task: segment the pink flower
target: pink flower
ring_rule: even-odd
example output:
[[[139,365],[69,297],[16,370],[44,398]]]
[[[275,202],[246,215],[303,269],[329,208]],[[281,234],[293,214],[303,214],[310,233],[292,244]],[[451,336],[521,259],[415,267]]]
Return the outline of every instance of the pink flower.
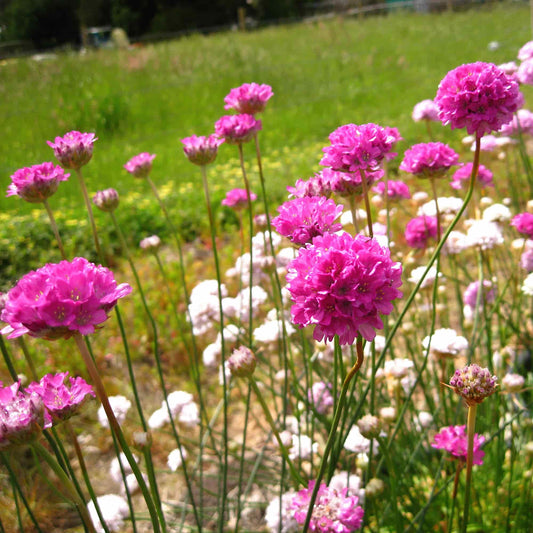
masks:
[[[80,377],[73,378],[68,376],[68,372],[53,374],[46,374],[38,383],[33,382],[25,389],[29,393],[35,393],[42,399],[45,409],[45,428],[52,426],[54,422],[59,422],[67,419],[74,415],[77,410],[83,405],[89,396],[96,397],[92,387],[89,385]]]
[[[218,151],[218,147],[225,141],[219,138],[214,134],[207,136],[198,136],[194,135],[182,139],[181,141],[184,145],[184,152],[191,163],[201,166],[212,163],[216,158]]]
[[[277,208],[280,215],[274,218],[271,222],[275,229],[282,235],[288,238],[295,244],[301,245],[312,242],[313,238],[324,233],[332,233],[342,229],[342,224],[333,222],[339,217],[343,210],[343,206],[335,204],[333,200],[320,196],[307,196],[309,197],[297,198],[288,201]]]
[[[93,197],[93,203],[101,210],[105,212],[112,212],[118,207],[119,203],[119,196],[117,191],[112,188],[108,188],[97,192]]]
[[[519,233],[526,235],[529,239],[533,239],[533,214],[528,212],[524,212],[516,215],[511,219],[510,225],[515,227]]]
[[[362,525],[364,511],[362,507],[358,505],[359,501],[358,496],[348,494],[348,487],[338,491],[322,483],[318,491],[317,498],[314,505],[309,530],[313,532],[326,533],[350,533],[359,529]],[[299,491],[292,500],[291,507],[294,511],[294,519],[302,526],[305,522],[315,484],[313,480],[309,482],[308,488]]]
[[[81,133],[77,131],[72,131],[67,133],[62,137],[56,137],[53,143],[47,140],[47,144],[54,150],[54,154],[63,168],[68,169],[73,169],[77,170],[89,162],[92,157],[93,151],[93,144],[97,139],[94,133]]]
[[[461,165],[455,172],[452,177],[452,180],[450,184],[451,187],[457,190],[461,189],[464,181],[469,181],[472,173],[473,163],[467,163]],[[476,179],[482,188],[490,186],[493,187],[493,173],[483,165],[479,164],[478,171]]]
[[[227,192],[226,197],[220,203],[225,206],[230,207],[237,209],[246,207],[248,204],[248,195],[246,189],[237,188],[231,190]],[[257,195],[250,191],[250,201],[254,201],[257,199]]]
[[[516,78],[520,84],[529,85],[533,85],[533,57],[524,61],[520,64],[516,73]]]
[[[442,176],[453,166],[457,164],[459,157],[457,153],[447,145],[439,142],[431,142],[416,144],[404,152],[404,158],[399,167],[402,170],[423,178],[437,178]]]
[[[225,104],[224,109],[233,109],[240,113],[253,115],[264,110],[267,102],[273,95],[272,89],[268,84],[246,83],[239,87],[231,89],[230,93],[224,98]]]
[[[480,281],[473,281],[468,285],[463,294],[463,300],[464,304],[474,309],[476,308],[478,298],[478,294],[480,286]],[[483,292],[482,296],[480,300],[480,306],[491,303],[495,300],[495,295],[493,287],[491,282],[487,280],[483,280]]]
[[[325,414],[334,406],[334,400],[331,391],[331,385],[321,381],[312,384],[312,388],[308,390],[308,402],[313,405],[315,410],[320,414]]]
[[[533,58],[533,41],[529,41],[522,46],[519,51],[517,57],[520,61],[524,61]]]
[[[442,428],[434,437],[434,441],[431,446],[437,449],[443,449],[450,453],[454,456],[466,461],[468,446],[467,436],[465,434],[466,425],[459,426],[450,426]],[[473,464],[478,465],[482,465],[485,452],[480,449],[485,441],[485,437],[474,434]]]
[[[223,139],[230,144],[239,144],[250,141],[262,128],[262,124],[260,120],[256,120],[252,114],[239,114],[237,115],[227,115],[220,118],[215,124],[215,134]]]
[[[413,248],[421,249],[427,247],[429,239],[437,237],[437,218],[435,217],[422,215],[411,219],[408,223],[405,230],[405,238],[408,245]]]
[[[361,176],[359,172],[348,172],[336,171],[327,168],[322,171],[322,176],[328,183],[331,191],[343,197],[348,197],[362,194],[363,189]],[[370,171],[366,172],[366,178],[367,186],[369,187],[384,175],[384,170],[379,168],[374,171]]]
[[[381,181],[376,184],[372,189],[372,191],[382,196],[387,194],[390,199],[398,199],[402,198],[407,199],[411,198],[409,187],[402,181],[387,180],[387,183]]]
[[[477,62],[475,63],[462,65],[447,73],[439,85],[435,101],[439,109],[439,117],[444,125],[450,124],[452,128],[466,128],[468,133],[480,137],[487,133],[499,130],[502,125],[508,123],[512,118],[513,114],[520,106],[520,95],[518,83],[508,76],[495,65],[490,63]]]
[[[491,374],[488,368],[483,368],[476,364],[471,364],[459,369],[457,369],[450,380],[450,386],[454,389],[456,393],[462,397],[469,406],[481,403],[487,397],[491,395],[496,391],[497,385],[497,377]]]
[[[101,266],[97,266],[82,258],[76,258],[71,262],[65,261],[55,264],[51,263],[22,277],[14,288],[9,291],[7,301],[0,318],[9,324],[0,332],[13,339],[27,333],[31,336],[53,340],[61,337],[68,338],[77,330],[84,335],[91,333],[108,318],[108,313],[116,304],[118,300],[131,292],[131,287],[125,283],[117,285],[111,271]]]
[[[20,382],[16,382],[10,386],[2,387],[0,382],[0,452],[34,440],[40,435],[44,424],[44,408],[42,400],[37,394],[30,392],[24,392],[20,391]]]
[[[526,135],[533,135],[533,114],[531,111],[524,109],[519,109],[513,117],[512,121],[502,126],[499,133],[506,136],[518,136],[520,133]]]
[[[324,166],[328,166],[337,171],[352,172],[360,170],[376,172],[384,158],[392,157],[391,149],[398,139],[397,135],[390,129],[384,128],[375,124],[370,123],[362,125],[348,124],[340,127],[330,134],[329,138],[331,146],[323,148],[325,155],[319,163]]]
[[[299,179],[296,182],[294,187],[288,185],[287,190],[290,192],[289,197],[296,197],[301,198],[307,196],[320,196],[329,197],[331,194],[330,180],[326,177],[328,172],[334,172],[329,169],[325,169],[322,171],[317,173],[306,181]]]
[[[287,277],[288,286],[293,302],[291,313],[293,322],[301,326],[314,325],[313,337],[319,341],[324,339],[331,340],[337,335],[341,344],[351,344],[359,333],[370,342],[376,335],[375,329],[380,329],[384,326],[379,314],[390,314],[393,309],[392,301],[402,295],[400,290],[402,269],[400,263],[395,263],[391,260],[389,250],[380,246],[376,240],[360,235],[353,237],[346,233],[339,234],[326,234],[315,238],[312,244],[300,249],[298,256],[289,263]]]
[[[8,187],[6,196],[10,196],[17,195],[28,202],[33,203],[43,202],[57,191],[59,182],[67,180],[70,174],[65,174],[62,168],[50,162],[46,162],[41,164],[22,168],[16,171],[11,177],[12,182]]]
[[[152,169],[152,162],[156,155],[153,155],[146,152],[143,152],[131,158],[124,166],[125,169],[136,178],[144,178],[148,177]]]
[[[418,103],[414,106],[412,114],[412,118],[415,122],[419,122],[424,120],[429,121],[439,121],[438,110],[437,104],[432,99],[427,99]]]

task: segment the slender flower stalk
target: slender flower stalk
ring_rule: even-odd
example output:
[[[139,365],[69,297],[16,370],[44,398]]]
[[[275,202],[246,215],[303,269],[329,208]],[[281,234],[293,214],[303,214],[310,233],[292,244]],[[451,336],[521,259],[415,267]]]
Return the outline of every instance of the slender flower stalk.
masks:
[[[371,212],[368,187],[366,174],[363,168],[360,168],[359,171],[361,178],[364,202],[365,202],[365,207],[367,218],[368,231],[370,238],[373,238],[373,226]]]
[[[467,441],[468,443],[466,467],[465,493],[462,528],[462,533],[466,533],[469,519],[470,502],[472,481],[472,472],[474,453],[474,444],[475,426],[477,410],[477,404],[473,404],[468,407],[467,426]]]
[[[62,259],[66,260],[67,258],[64,247],[58,228],[55,218],[47,200],[43,200],[43,204],[47,212],[53,232],[57,242],[61,255]]]

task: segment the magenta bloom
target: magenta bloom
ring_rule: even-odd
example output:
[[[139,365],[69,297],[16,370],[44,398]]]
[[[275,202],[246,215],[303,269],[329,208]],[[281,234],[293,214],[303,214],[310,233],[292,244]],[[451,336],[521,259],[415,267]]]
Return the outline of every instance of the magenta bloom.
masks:
[[[112,212],[118,207],[119,203],[119,196],[117,191],[113,188],[110,188],[99,191],[97,191],[93,197],[93,203],[101,210],[105,212]]]
[[[331,199],[326,199],[325,197],[309,196],[310,197],[296,198],[288,201],[278,207],[279,216],[272,219],[272,224],[277,231],[283,236],[287,237],[295,244],[302,245],[307,243],[311,243],[314,237],[328,233],[332,233],[342,229],[342,224],[333,222],[339,217],[343,210],[343,205],[338,205]]]
[[[359,170],[377,172],[383,159],[393,157],[391,150],[398,139],[396,134],[389,128],[384,128],[375,124],[370,123],[362,125],[348,124],[340,127],[330,134],[329,138],[331,146],[323,148],[325,155],[320,162],[321,165],[328,166],[337,171],[348,172],[354,172]]]
[[[8,187],[6,197],[17,195],[28,202],[33,203],[39,203],[44,201],[56,192],[60,181],[67,181],[70,174],[65,174],[62,168],[50,162],[46,162],[41,164],[22,168],[16,171],[11,177],[12,182]]]
[[[533,59],[531,58],[522,62],[519,66],[515,75],[517,80],[520,84],[527,85],[533,85]]]
[[[401,265],[391,260],[389,250],[380,246],[376,240],[360,235],[353,237],[346,233],[341,234],[327,234],[314,238],[313,244],[301,249],[297,257],[290,262],[286,278],[293,302],[291,310],[293,322],[301,326],[314,325],[313,337],[319,341],[324,339],[331,340],[337,335],[341,344],[351,344],[359,333],[370,342],[376,335],[375,329],[384,328],[379,314],[390,314],[393,308],[392,301],[401,296]]]
[[[464,304],[474,309],[476,308],[478,298],[478,294],[480,286],[480,281],[473,281],[468,285],[463,294],[463,300]],[[480,300],[480,305],[482,306],[486,304],[491,303],[495,300],[495,295],[493,287],[491,282],[487,280],[483,280],[483,292],[482,296]]]
[[[408,186],[403,181],[388,180],[387,183],[381,181],[376,184],[372,189],[372,191],[382,196],[387,194],[389,198],[394,200],[403,198],[406,199],[412,198]]]
[[[222,205],[236,209],[243,208],[248,206],[248,195],[246,189],[237,188],[227,192],[226,196],[221,202]],[[257,195],[250,191],[250,201],[254,201],[257,199]]]
[[[338,491],[322,483],[318,491],[317,498],[314,505],[309,530],[318,533],[350,533],[359,529],[363,523],[364,509],[358,505],[359,501],[358,496],[348,494],[348,487]],[[294,512],[294,519],[302,526],[305,522],[315,483],[312,479],[307,488],[299,491],[294,497],[290,505]]]
[[[314,383],[308,391],[308,402],[313,405],[314,409],[320,414],[325,414],[334,406],[334,400],[331,391],[331,385],[321,381]]]
[[[515,227],[519,233],[526,235],[529,239],[533,239],[533,214],[528,212],[524,212],[516,215],[511,219],[510,225]]]
[[[336,171],[327,168],[322,171],[322,175],[325,180],[327,180],[331,191],[343,197],[349,197],[355,195],[359,195],[363,193],[363,188],[361,174],[358,172],[348,172]],[[369,171],[365,173],[367,186],[369,187],[384,175],[384,170],[379,168],[374,171]]]
[[[518,136],[520,133],[524,135],[533,135],[533,114],[530,110],[524,109],[519,109],[513,117],[512,121],[507,124],[503,125],[499,132],[501,134],[505,136]]]
[[[289,197],[295,197],[300,198],[308,196],[320,196],[329,197],[332,191],[330,185],[330,181],[327,177],[327,172],[335,172],[325,168],[323,171],[317,173],[306,181],[299,179],[296,182],[294,187],[288,185],[287,190],[290,192]]]
[[[268,101],[273,95],[272,89],[268,84],[246,83],[239,87],[231,89],[230,93],[224,98],[225,104],[224,109],[232,109],[240,113],[253,115],[263,111]]]
[[[54,150],[54,154],[63,168],[68,169],[79,169],[91,160],[93,152],[93,144],[97,139],[94,133],[83,133],[76,131],[67,132],[63,137],[56,137],[53,143],[47,140],[47,144]]]
[[[13,339],[27,333],[31,336],[53,340],[61,337],[67,338],[77,331],[84,335],[91,333],[108,318],[108,313],[116,304],[118,300],[131,292],[131,286],[125,283],[117,285],[112,272],[105,267],[97,266],[83,258],[75,258],[72,262],[62,261],[56,264],[50,263],[35,271],[31,271],[20,279],[15,287],[8,292],[7,302],[0,316],[8,325],[0,332]]]
[[[24,392],[20,391],[20,382],[13,383],[11,386],[3,387],[0,381],[0,452],[34,440],[40,435],[44,424],[44,405],[39,395],[31,392]]]
[[[29,385],[25,390],[29,393],[35,393],[41,398],[45,408],[45,428],[52,426],[54,422],[56,423],[67,419],[74,415],[79,408],[85,403],[89,396],[96,397],[92,387],[89,385],[80,377],[73,378],[68,376],[68,372],[62,373],[45,375],[38,383],[34,382]]]
[[[437,236],[438,225],[437,227],[437,218],[432,216],[426,216],[422,215],[411,219],[406,226],[405,233],[405,238],[408,245],[413,248],[420,249],[426,248],[430,239],[435,239]]]
[[[525,61],[529,59],[533,58],[533,41],[529,41],[522,46],[519,51],[517,57],[520,61]]]
[[[152,169],[152,162],[156,155],[153,155],[146,152],[143,152],[131,158],[124,166],[125,169],[136,178],[144,178],[148,177]]]
[[[431,142],[416,144],[404,152],[404,158],[400,165],[400,169],[422,178],[437,178],[442,176],[453,166],[457,164],[459,157],[457,153],[447,145],[439,142]]]
[[[414,106],[412,114],[412,118],[415,122],[428,121],[439,121],[438,110],[437,104],[432,99],[427,99],[418,103]]]
[[[458,190],[462,189],[463,182],[470,180],[472,172],[473,164],[472,162],[461,165],[452,176],[452,180],[449,185],[454,189]],[[493,173],[483,165],[479,164],[478,171],[476,179],[482,188],[494,186],[493,179]]]
[[[223,138],[228,144],[239,144],[250,141],[262,128],[262,124],[260,120],[256,120],[252,114],[239,114],[237,115],[227,115],[220,118],[215,124],[215,134],[219,137]]]
[[[443,449],[450,453],[454,456],[466,461],[468,446],[468,441],[465,433],[466,425],[459,426],[450,426],[442,428],[439,433],[434,436],[434,440],[431,446],[437,449]],[[481,446],[485,443],[485,437],[474,434],[473,464],[478,465],[482,465],[485,452],[481,450]]]
[[[480,137],[487,133],[499,130],[503,124],[510,122],[514,113],[520,106],[520,95],[518,83],[508,76],[494,64],[481,62],[462,65],[447,73],[439,85],[435,101],[439,109],[439,117],[444,125],[450,124],[452,129],[466,127],[468,134]]]
[[[218,147],[225,141],[212,134],[208,136],[198,136],[194,135],[182,139],[181,141],[184,145],[184,152],[191,163],[201,166],[212,163],[216,158],[218,151]]]

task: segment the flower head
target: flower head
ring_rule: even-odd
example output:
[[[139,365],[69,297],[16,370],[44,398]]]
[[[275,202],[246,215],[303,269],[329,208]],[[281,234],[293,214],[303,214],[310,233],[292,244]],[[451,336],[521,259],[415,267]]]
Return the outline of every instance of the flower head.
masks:
[[[435,436],[431,445],[433,448],[446,450],[454,456],[466,461],[468,448],[468,442],[465,433],[466,425],[459,426],[450,426],[442,428]],[[478,465],[483,464],[483,458],[486,453],[480,449],[485,441],[485,437],[474,434],[473,460],[473,464]]]
[[[313,238],[324,233],[332,233],[342,229],[342,224],[333,222],[339,217],[343,210],[343,206],[337,204],[331,199],[319,196],[297,198],[287,201],[278,208],[279,215],[271,220],[272,224],[278,233],[288,238],[295,244],[301,245],[312,242]]]
[[[254,372],[256,364],[256,357],[252,350],[244,346],[240,346],[239,348],[234,350],[228,359],[227,362],[228,367],[232,376],[239,377],[250,377]]]
[[[463,303],[471,308],[475,309],[477,305],[478,295],[481,285],[479,281],[472,281],[467,287],[463,294]],[[479,305],[482,306],[486,304],[491,303],[495,300],[495,293],[492,284],[489,280],[484,280],[482,285],[483,289],[483,293],[480,299]]]
[[[422,215],[411,219],[406,226],[405,233],[405,238],[408,245],[413,248],[421,249],[427,247],[429,239],[435,239],[437,236],[437,217],[426,216]]]
[[[152,235],[141,240],[139,245],[141,249],[153,252],[155,252],[160,248],[161,244],[161,239],[156,235]]]
[[[326,234],[315,238],[312,244],[300,249],[299,255],[289,263],[287,276],[288,288],[294,303],[291,309],[292,321],[302,327],[313,324],[314,328],[313,337],[319,341],[324,339],[331,340],[338,334],[341,344],[351,344],[359,333],[370,342],[375,336],[375,329],[381,329],[383,324],[379,314],[389,314],[393,308],[392,301],[401,296],[401,265],[391,260],[389,250],[380,246],[376,240],[360,235],[353,237],[346,233],[339,234]]]
[[[447,73],[439,85],[435,101],[439,109],[439,117],[444,125],[450,124],[453,129],[466,127],[468,134],[475,135],[480,138],[486,133],[498,131],[502,125],[511,121],[513,114],[520,106],[520,96],[518,83],[508,76],[494,64],[481,62],[476,62],[471,64],[464,64]]]
[[[419,122],[424,120],[429,121],[439,121],[438,108],[434,100],[429,99],[425,99],[414,106],[412,114],[412,118],[415,122]]]
[[[360,528],[362,524],[364,512],[363,508],[358,505],[359,501],[358,496],[348,494],[348,487],[338,491],[321,483],[313,509],[310,526],[310,531],[325,533],[350,533]],[[299,491],[293,498],[291,507],[294,511],[294,517],[298,524],[304,525],[315,484],[314,480],[310,481],[308,487]]]
[[[125,283],[117,285],[112,272],[105,267],[97,266],[83,258],[76,258],[71,262],[65,261],[55,264],[51,263],[22,277],[14,288],[9,291],[5,307],[0,318],[10,324],[1,331],[11,339],[27,333],[31,336],[53,340],[61,337],[67,338],[77,331],[84,335],[91,333],[108,318],[108,313],[116,304],[119,299],[131,292],[131,287]]]
[[[514,216],[511,221],[510,225],[515,227],[518,232],[525,235],[530,239],[533,239],[533,214],[528,212],[524,212]]]
[[[240,144],[252,140],[257,133],[262,129],[262,124],[260,120],[256,120],[252,114],[239,114],[237,115],[227,115],[220,118],[215,124],[215,134],[219,137],[223,138],[228,144]]]
[[[98,507],[105,523],[110,532],[119,532],[124,526],[124,520],[130,513],[129,506],[125,499],[118,495],[112,494],[106,494],[97,498]],[[93,501],[90,501],[87,506],[88,511],[95,529],[97,533],[104,533],[105,530],[101,522],[97,511]]]
[[[515,75],[517,80],[520,84],[527,85],[533,85],[533,59],[530,58],[522,62],[519,66]]]
[[[363,192],[363,186],[361,174],[358,172],[349,172],[337,171],[327,168],[322,171],[323,178],[327,180],[328,185],[331,191],[340,196],[345,197],[350,197],[356,195],[361,195]],[[367,171],[365,174],[367,187],[369,187],[384,175],[384,169],[378,168],[373,171]]]
[[[518,136],[519,134],[526,135],[533,135],[533,114],[530,110],[524,109],[519,109],[513,117],[512,121],[507,124],[503,125],[499,132],[501,134],[505,136]]]
[[[10,196],[17,195],[26,201],[32,203],[37,203],[42,202],[54,194],[57,190],[59,182],[68,180],[69,174],[65,174],[62,168],[49,162],[18,169],[11,177],[12,182],[8,187],[6,196]]]
[[[137,178],[144,178],[148,177],[152,169],[152,162],[156,155],[143,152],[131,158],[123,167],[132,175]]]
[[[378,171],[381,163],[385,158],[391,156],[391,149],[397,141],[397,137],[391,130],[375,124],[370,123],[361,125],[349,124],[340,127],[330,134],[329,138],[331,146],[323,148],[324,156],[320,162],[321,165],[328,166],[337,171],[348,172],[354,172],[360,170],[374,172]]]
[[[384,180],[379,182],[371,189],[376,193],[382,196],[386,194],[388,195],[389,199],[394,200],[403,198],[406,199],[410,199],[411,196],[408,185],[402,181],[388,180],[385,184]]]
[[[450,386],[455,389],[456,393],[463,397],[468,405],[472,405],[480,403],[487,397],[491,395],[496,391],[497,383],[497,377],[491,374],[488,368],[483,368],[476,364],[470,364],[461,369],[456,370],[450,381]]]
[[[459,167],[452,176],[451,187],[457,190],[461,189],[463,182],[470,180],[472,172],[473,163],[466,163]],[[480,164],[478,170],[476,178],[477,182],[483,188],[488,186],[493,187],[493,173],[488,169],[484,165]]]
[[[334,172],[329,169],[325,169],[322,171],[317,173],[306,181],[304,180],[298,179],[293,187],[288,185],[287,190],[290,192],[289,197],[301,198],[307,196],[320,196],[329,197],[332,192],[328,175],[328,173]]]
[[[218,151],[218,147],[225,141],[213,134],[208,136],[198,136],[194,135],[182,139],[181,141],[184,146],[184,152],[188,159],[194,164],[201,166],[212,163],[216,158]]]
[[[62,167],[66,169],[73,169],[77,170],[89,162],[92,157],[93,151],[93,144],[97,139],[93,133],[83,133],[76,131],[67,132],[63,137],[56,137],[54,142],[47,141],[47,144],[54,150],[54,154]]]
[[[264,110],[268,101],[273,95],[272,89],[269,85],[263,84],[258,84],[253,82],[244,84],[239,87],[231,89],[230,93],[224,98],[225,104],[224,109],[233,109],[240,113],[253,115]]]
[[[399,168],[404,171],[408,172],[422,178],[437,178],[443,176],[450,168],[458,163],[459,157],[457,153],[447,145],[439,142],[431,142],[427,143],[422,143],[414,145],[405,152],[403,161],[401,163]]]
[[[468,341],[465,337],[458,335],[454,329],[448,328],[442,328],[434,331],[433,335],[425,337],[422,342],[422,345],[424,349],[430,348],[431,353],[439,357],[455,356],[468,348]]]
[[[231,190],[227,192],[226,196],[221,202],[222,205],[236,209],[243,208],[248,206],[248,193],[246,189],[238,188]],[[250,191],[250,201],[254,201],[257,199],[257,195]]]
[[[118,207],[119,203],[119,196],[117,191],[112,188],[108,188],[97,192],[93,197],[93,203],[101,210],[105,212],[112,212]]]
[[[319,381],[314,383],[308,391],[308,399],[318,413],[325,414],[333,407],[334,401],[331,391],[331,385],[321,381]]]
[[[524,61],[533,58],[533,41],[529,41],[522,46],[518,52],[517,58],[521,61]]]

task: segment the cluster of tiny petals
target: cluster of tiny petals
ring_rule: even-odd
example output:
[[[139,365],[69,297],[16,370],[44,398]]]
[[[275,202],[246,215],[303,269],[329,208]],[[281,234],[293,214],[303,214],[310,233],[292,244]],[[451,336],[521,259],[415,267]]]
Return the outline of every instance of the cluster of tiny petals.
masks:
[[[342,229],[342,224],[333,222],[339,217],[343,210],[343,206],[336,204],[333,200],[320,196],[308,196],[310,197],[296,198],[287,201],[278,208],[279,216],[273,218],[272,224],[279,234],[288,238],[294,244],[301,245],[312,242],[313,238],[317,236],[338,231]]]
[[[447,172],[450,168],[458,163],[459,156],[454,150],[444,143],[436,142],[430,142],[428,143],[421,143],[414,145],[405,152],[403,160],[400,165],[400,169],[420,177],[432,178],[441,176]]]
[[[236,188],[228,191],[225,197],[221,202],[222,205],[233,208],[237,208],[246,207],[248,204],[248,193],[246,189]],[[257,195],[250,191],[250,201],[254,201],[257,199]]]
[[[522,62],[519,66],[515,75],[516,79],[520,84],[527,85],[533,85],[533,59],[531,58]]]
[[[479,290],[481,286],[480,281],[472,281],[467,287],[463,294],[463,300],[464,304],[469,306],[475,308],[477,304]],[[495,299],[495,294],[494,289],[491,282],[487,280],[483,280],[483,293],[480,299],[479,305],[482,306],[485,304],[492,303]]]
[[[528,41],[530,42],[525,43],[520,49],[517,55],[517,57],[520,61],[524,61],[533,58],[533,41]]]
[[[412,118],[415,122],[419,122],[424,120],[429,121],[439,121],[438,108],[434,100],[427,99],[418,103],[414,106],[412,114]]]
[[[519,134],[526,135],[533,135],[533,112],[526,109],[519,109],[513,117],[512,121],[506,124],[501,127],[499,133],[505,136],[518,136]]]
[[[450,386],[454,389],[456,393],[463,397],[468,405],[472,405],[480,403],[487,397],[491,395],[496,391],[497,383],[497,377],[491,374],[488,368],[483,368],[476,364],[470,364],[461,369],[456,370],[450,381]]]
[[[433,448],[446,450],[454,456],[466,461],[468,448],[467,437],[465,433],[466,428],[465,424],[460,426],[450,426],[442,428],[435,436],[431,445]],[[485,441],[485,437],[474,434],[473,459],[473,464],[478,465],[483,464],[483,458],[485,453],[481,448]]]
[[[430,239],[435,239],[437,236],[438,226],[436,217],[422,215],[411,219],[406,226],[405,233],[405,239],[408,245],[413,248],[420,249],[426,248]]]
[[[117,191],[113,188],[110,188],[99,191],[97,191],[93,197],[93,203],[101,210],[105,212],[112,212],[118,207],[119,203],[119,196]]]
[[[5,306],[1,314],[0,319],[9,324],[0,332],[13,339],[27,333],[31,336],[48,339],[67,338],[77,331],[84,335],[91,333],[108,318],[108,313],[116,304],[118,299],[130,293],[132,289],[126,282],[117,286],[112,272],[105,267],[97,266],[83,258],[75,258],[72,262],[66,261],[48,264],[41,268],[30,272],[21,278],[15,287],[9,291]]]
[[[405,182],[398,180],[388,180],[387,182],[381,181],[376,184],[372,189],[372,191],[382,196],[387,194],[390,199],[411,199],[411,194],[408,186]]]
[[[232,376],[239,377],[250,377],[254,372],[256,365],[256,357],[253,351],[245,346],[241,346],[234,350],[227,361],[227,366]]]
[[[300,249],[298,256],[288,264],[287,287],[294,302],[291,309],[292,321],[302,327],[314,325],[313,337],[318,341],[325,339],[330,341],[338,334],[340,344],[352,344],[359,333],[368,341],[373,340],[376,334],[375,329],[380,329],[384,326],[379,314],[390,314],[393,309],[392,301],[401,296],[401,265],[391,260],[389,250],[380,246],[376,240],[360,235],[353,237],[346,233],[339,234],[326,234],[315,238],[312,244]]]
[[[153,252],[157,252],[161,246],[161,239],[156,235],[152,235],[141,240],[139,245],[141,249]]]
[[[439,117],[444,125],[450,124],[452,129],[461,128],[466,128],[469,135],[480,137],[487,133],[498,131],[502,125],[511,121],[513,114],[520,106],[521,99],[518,83],[494,64],[481,62],[477,62],[460,66],[447,73],[439,85],[435,101],[439,109]]]
[[[132,175],[137,178],[144,178],[148,177],[152,169],[152,163],[156,155],[154,154],[150,154],[147,152],[143,152],[131,158],[123,167]]]
[[[320,196],[329,197],[332,191],[328,174],[332,172],[331,169],[325,169],[322,171],[317,173],[307,180],[298,179],[294,186],[288,186],[286,190],[290,193],[288,197],[294,197],[301,198],[307,196]]]
[[[77,170],[86,164],[91,160],[93,152],[93,144],[97,139],[94,133],[82,133],[78,131],[72,131],[67,133],[62,137],[56,137],[54,142],[47,141],[47,144],[54,150],[54,154],[62,167],[66,169],[73,169]]]
[[[378,170],[381,163],[385,158],[390,158],[396,155],[391,152],[394,145],[398,140],[397,130],[382,127],[372,123],[362,125],[348,124],[340,127],[330,134],[329,138],[331,146],[323,148],[324,156],[320,162],[321,165],[331,167],[334,171],[353,172],[360,170],[373,172]]]
[[[11,177],[11,183],[8,187],[6,197],[17,195],[26,201],[32,203],[39,203],[44,201],[56,192],[60,181],[68,180],[69,174],[65,174],[63,168],[49,162],[22,168],[16,171]]]
[[[533,214],[528,212],[524,212],[516,215],[511,219],[510,225],[515,227],[518,232],[526,235],[529,239],[533,239]]]
[[[184,146],[184,152],[189,161],[196,165],[203,166],[214,162],[218,153],[218,147],[225,141],[216,135],[212,134],[208,136],[198,136],[194,135],[182,139],[181,141]]]
[[[328,180],[331,191],[336,194],[343,197],[350,197],[355,195],[359,195],[363,193],[363,186],[361,172],[350,172],[336,171],[329,169],[324,169],[323,174]],[[365,176],[367,187],[369,187],[379,179],[384,176],[385,172],[382,168],[377,168],[374,170],[369,170],[365,171]]]
[[[220,118],[215,124],[215,133],[218,137],[223,138],[228,144],[239,144],[251,141],[254,137],[262,128],[262,124],[260,120],[256,120],[253,115],[244,113],[240,114],[234,115],[227,115]]]
[[[337,490],[329,487],[323,482],[319,488],[308,530],[319,533],[350,533],[359,529],[363,523],[364,509],[358,505],[359,501],[358,496],[348,494],[348,489]],[[291,508],[294,512],[294,517],[299,525],[304,525],[315,484],[311,479],[307,488],[300,490],[294,497],[291,503]]]
[[[42,399],[45,409],[45,428],[50,427],[54,421],[59,421],[69,419],[85,402],[89,396],[96,397],[92,387],[86,383],[84,379],[80,377],[73,378],[68,376],[68,372],[53,374],[47,374],[38,382],[31,383],[25,390],[29,393],[35,393]]]
[[[451,187],[457,190],[461,189],[463,182],[470,180],[472,172],[473,164],[471,162],[462,165],[456,170],[452,177],[450,184]],[[493,173],[481,163],[478,168],[476,179],[477,183],[479,183],[482,188],[487,187],[494,187],[493,178]]]
[[[244,84],[239,87],[231,89],[230,93],[224,98],[225,104],[224,109],[232,109],[240,113],[253,115],[264,110],[268,101],[274,94],[271,87],[265,84],[258,84],[254,82]]]

